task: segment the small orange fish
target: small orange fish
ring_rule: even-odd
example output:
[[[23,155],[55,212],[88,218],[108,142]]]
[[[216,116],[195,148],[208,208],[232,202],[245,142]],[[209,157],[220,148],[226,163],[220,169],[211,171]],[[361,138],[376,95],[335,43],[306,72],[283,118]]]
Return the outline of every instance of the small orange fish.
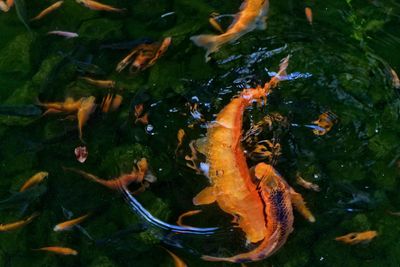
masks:
[[[149,44],[141,44],[133,48],[131,52],[119,62],[116,68],[116,72],[120,72],[128,66],[132,62],[130,69],[129,69],[131,73],[138,71],[144,70],[154,65],[157,60],[166,52],[171,43],[172,39],[171,37],[166,37],[161,44],[157,42]]]
[[[391,68],[390,70],[392,78],[392,83],[394,88],[399,89],[400,89],[400,80],[396,72]]]
[[[109,80],[98,80],[87,77],[81,77],[79,78],[90,84],[101,88],[115,88],[115,81]]]
[[[53,229],[53,230],[57,232],[62,231],[70,230],[71,229],[75,226],[79,224],[85,220],[90,216],[90,212],[89,214],[84,215],[80,217],[66,221],[62,223],[57,224]]]
[[[356,232],[347,234],[343,236],[337,237],[336,236],[335,240],[338,241],[351,245],[353,245],[361,243],[368,243],[379,234],[375,231],[366,231],[364,232]]]
[[[320,191],[320,189],[318,185],[305,180],[298,174],[296,176],[296,182],[301,186],[307,189],[312,190],[318,192]]]
[[[116,8],[109,5],[104,4],[91,0],[76,0],[77,3],[81,4],[86,7],[92,10],[100,11],[117,12],[121,12],[121,13],[126,11],[126,9]]]
[[[36,249],[32,249],[35,251],[44,251],[51,252],[56,254],[65,255],[78,255],[78,253],[76,250],[69,248],[65,247],[52,246],[48,247],[44,247]]]
[[[175,267],[187,267],[187,264],[175,254],[169,250],[163,247],[163,248],[172,258],[174,262]]]
[[[120,106],[122,102],[123,98],[121,95],[117,94],[114,97],[110,107],[110,111],[116,111]]]
[[[143,116],[143,104],[139,104],[135,106],[135,112],[134,112],[136,119],[135,118],[135,123],[137,123],[139,122],[145,125],[147,125],[149,123],[148,118],[148,113],[145,113]]]
[[[64,170],[71,171],[76,173],[88,179],[114,190],[118,190],[122,187],[127,188],[131,183],[135,182],[138,183],[142,183],[148,171],[148,163],[146,159],[142,158],[136,165],[136,169],[132,170],[132,173],[124,174],[116,178],[109,180],[104,180],[92,174],[88,173],[84,171],[73,168],[68,168],[64,167]]]
[[[178,142],[175,152],[175,154],[177,154],[179,147],[182,145],[183,139],[185,136],[185,131],[183,129],[179,129],[177,134],[177,138]]]
[[[40,213],[36,212],[26,219],[11,223],[5,224],[0,224],[0,232],[3,232],[15,230],[20,228],[32,222],[34,218],[36,218],[39,214]]]
[[[313,22],[313,18],[312,9],[310,7],[306,7],[305,10],[305,14],[308,21],[311,26]]]
[[[101,109],[103,113],[107,113],[109,112],[112,101],[112,97],[113,98],[111,94],[106,94],[108,95],[104,97],[100,106],[101,106]]]
[[[42,116],[52,113],[76,113],[78,121],[79,138],[83,143],[82,135],[82,131],[83,127],[86,123],[91,115],[94,111],[96,107],[95,102],[96,98],[92,96],[87,97],[83,97],[76,101],[72,98],[68,97],[64,102],[42,103],[38,103],[39,106],[43,106],[47,109]]]
[[[317,120],[312,122],[312,123],[317,125],[319,127],[312,130],[315,135],[324,135],[331,130],[331,129],[336,122],[337,124],[337,115],[332,112],[328,111],[320,115],[318,119]]]
[[[41,12],[35,17],[30,20],[33,21],[34,21],[42,19],[44,17],[55,10],[61,7],[61,5],[65,2],[63,1],[57,1],[57,2],[53,4],[47,8],[45,9]]]
[[[47,177],[48,177],[48,172],[38,172],[26,181],[20,189],[19,192],[22,192],[29,188],[30,188],[36,185],[41,182]]]

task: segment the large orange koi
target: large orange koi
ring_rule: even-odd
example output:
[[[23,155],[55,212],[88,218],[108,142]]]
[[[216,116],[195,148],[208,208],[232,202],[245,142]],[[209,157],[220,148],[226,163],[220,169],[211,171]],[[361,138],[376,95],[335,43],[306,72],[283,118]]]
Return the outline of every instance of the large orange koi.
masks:
[[[262,30],[266,29],[266,15],[268,10],[269,4],[269,0],[245,0],[242,4],[239,12],[235,15],[235,19],[226,32],[219,35],[214,35],[206,34],[202,35],[194,36],[190,38],[196,45],[205,48],[207,51],[205,57],[207,62],[210,58],[209,55],[212,53],[217,52],[221,46],[229,42],[233,42],[239,39],[243,35],[256,29]]]

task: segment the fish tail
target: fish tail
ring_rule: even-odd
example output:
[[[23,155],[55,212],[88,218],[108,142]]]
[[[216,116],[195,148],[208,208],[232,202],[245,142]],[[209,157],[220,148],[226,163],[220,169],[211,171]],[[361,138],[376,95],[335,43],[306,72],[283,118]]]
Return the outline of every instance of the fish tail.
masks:
[[[105,181],[92,174],[85,172],[81,170],[75,169],[76,168],[63,167],[64,170],[70,171],[78,174],[90,180],[98,183],[108,187],[108,185],[107,181]]]
[[[230,257],[218,257],[203,255],[201,258],[206,261],[220,262],[222,261],[236,263],[252,262],[261,260],[273,254],[279,247],[280,242],[279,237],[280,229],[279,231],[279,227],[270,237],[267,237],[253,250]]]
[[[212,53],[216,52],[219,50],[220,46],[226,42],[227,42],[226,37],[226,36],[230,36],[225,34],[219,35],[208,35],[204,34],[206,35],[201,35],[193,36],[189,39],[193,41],[195,45],[205,48],[207,51],[205,57],[207,63],[210,59],[209,55]]]

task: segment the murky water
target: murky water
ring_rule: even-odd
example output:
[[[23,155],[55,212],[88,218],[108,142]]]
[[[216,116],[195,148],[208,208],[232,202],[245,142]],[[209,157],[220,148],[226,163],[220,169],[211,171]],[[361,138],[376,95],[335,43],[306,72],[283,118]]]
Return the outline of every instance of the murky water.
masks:
[[[400,21],[400,4],[396,1],[271,1],[266,31],[256,30],[221,48],[207,64],[204,60],[204,50],[194,45],[189,39],[193,35],[214,32],[208,23],[209,13],[232,14],[238,11],[241,1],[159,1],[149,0],[127,1],[106,1],[111,5],[128,9],[123,15],[89,10],[72,1],[66,1],[62,7],[41,20],[33,22],[28,21],[53,2],[25,2],[16,0],[17,6],[0,16],[0,199],[6,199],[15,194],[26,180],[38,171],[46,171],[50,174],[43,184],[16,202],[0,202],[1,223],[17,221],[39,210],[40,216],[21,229],[0,234],[0,266],[174,266],[170,257],[161,247],[152,230],[146,230],[119,194],[62,168],[69,167],[81,169],[102,178],[112,178],[131,171],[135,161],[145,156],[157,181],[136,198],[157,218],[173,223],[182,212],[193,209],[192,199],[209,181],[186,166],[185,155],[189,154],[189,141],[203,137],[208,123],[241,89],[266,82],[277,70],[281,59],[290,54],[289,75],[270,96],[266,107],[247,109],[244,121],[245,130],[268,113],[278,112],[287,118],[292,126],[276,133],[282,147],[282,155],[278,158],[276,167],[290,184],[305,198],[317,221],[311,225],[295,212],[294,230],[283,247],[275,255],[252,266],[400,266],[400,218],[389,213],[400,211],[400,199],[397,192],[400,167],[400,89],[394,85],[391,69],[400,74],[400,35],[398,28]],[[78,135],[77,122],[59,114],[41,116],[43,109],[34,105],[39,102],[63,101],[68,97],[79,98],[94,95],[98,105],[109,92],[123,96],[122,105],[114,112],[94,112],[83,129],[83,138],[89,153],[86,162],[82,164],[76,160],[74,149],[82,144]],[[224,266],[223,263],[208,263],[199,259],[199,254],[210,253],[226,255],[247,250],[240,229],[233,233],[222,233],[212,238],[182,236],[183,249],[171,249],[191,266]],[[117,73],[114,68],[130,49],[108,49],[103,45],[136,41],[158,41],[168,36],[172,36],[172,45],[154,66],[132,75],[127,70]],[[231,218],[214,205],[202,207],[203,212],[187,220],[192,226],[229,228]],[[307,126],[326,110],[338,115],[338,122],[326,135],[316,136]],[[376,229],[379,236],[369,243],[351,246],[339,243],[333,238],[349,233]],[[80,228],[67,232],[53,232],[53,226],[71,216],[76,217],[89,212],[94,214]],[[45,246],[65,246],[79,250],[79,256],[59,256],[30,250]],[[116,81],[116,89],[99,88],[82,81],[82,76]],[[319,185],[321,192],[308,191],[295,183],[297,171],[306,179]],[[135,123],[134,107],[142,102],[150,124]],[[69,40],[45,34],[52,30],[74,31],[81,37]],[[187,134],[176,154],[178,129],[184,129]],[[313,26],[307,21],[304,10],[308,5],[313,12]],[[231,18],[223,18],[222,27],[229,25]],[[20,21],[25,19],[30,30]]]

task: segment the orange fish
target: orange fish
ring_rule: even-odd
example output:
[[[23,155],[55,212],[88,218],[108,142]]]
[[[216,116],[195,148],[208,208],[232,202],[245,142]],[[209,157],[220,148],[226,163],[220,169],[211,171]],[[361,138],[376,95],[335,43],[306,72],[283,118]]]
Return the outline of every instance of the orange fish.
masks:
[[[305,14],[308,21],[311,26],[313,22],[313,18],[312,9],[310,7],[306,7],[305,10]]]
[[[42,103],[37,104],[44,107],[47,109],[43,114],[43,116],[50,113],[62,113],[60,112],[69,113],[76,113],[78,121],[79,137],[83,143],[82,135],[82,131],[83,127],[86,123],[91,115],[94,111],[96,107],[95,101],[95,97],[91,96],[87,97],[83,97],[76,101],[69,97],[64,102]]]
[[[329,111],[327,111],[320,115],[318,119],[317,120],[312,122],[312,123],[317,125],[319,127],[312,130],[315,135],[324,135],[331,130],[331,129],[336,122],[337,124],[337,115]]]
[[[185,135],[185,131],[183,129],[179,129],[177,134],[177,138],[178,142],[175,152],[175,154],[177,153],[180,146],[182,145],[183,139]]]
[[[57,224],[53,229],[53,230],[57,232],[62,231],[70,230],[71,229],[75,226],[79,224],[85,220],[90,216],[90,212],[89,214],[84,215],[80,217],[66,221],[62,223]]]
[[[56,254],[65,255],[78,255],[78,253],[76,250],[69,248],[65,247],[51,246],[49,247],[44,247],[36,249],[32,249],[32,250],[37,251],[44,251],[51,252]]]
[[[47,177],[48,177],[48,172],[38,172],[26,181],[20,189],[19,192],[22,192],[29,188],[30,188],[36,185],[41,182]]]
[[[82,5],[92,10],[101,11],[115,12],[119,12],[121,13],[126,11],[126,9],[122,9],[113,7],[109,5],[104,4],[91,0],[76,0],[77,3]]]
[[[346,235],[338,237],[335,238],[336,241],[338,241],[351,245],[353,245],[361,243],[368,243],[379,234],[375,231],[366,231],[364,232],[358,232],[350,233]]]
[[[36,212],[27,218],[26,219],[11,223],[5,224],[0,224],[0,232],[3,232],[15,230],[20,228],[32,222],[34,218],[36,218],[39,214],[40,213]]]
[[[81,79],[92,85],[102,88],[115,88],[115,81],[109,80],[98,80],[87,77],[80,77],[80,79]]]
[[[144,70],[154,65],[157,60],[166,52],[172,41],[172,37],[166,37],[161,44],[157,42],[149,44],[141,44],[133,48],[133,50],[124,58],[119,62],[116,68],[116,72],[120,72],[128,66],[132,62],[130,69],[131,74],[136,71]]]
[[[47,8],[45,9],[41,12],[35,17],[30,20],[32,21],[39,20],[41,19],[50,13],[57,9],[61,7],[61,5],[65,2],[63,1],[57,1],[57,2],[53,4]]]
[[[163,248],[172,258],[174,262],[175,267],[187,267],[187,264],[175,254],[169,250],[163,247]]]
[[[296,182],[301,186],[307,189],[312,190],[318,192],[320,191],[320,189],[318,185],[305,180],[298,174],[296,176]]]
[[[142,116],[143,112],[144,108],[143,109],[143,104],[140,104],[136,105],[134,109],[135,109],[134,114],[136,118],[135,121],[135,123],[137,123],[139,122],[145,125],[147,125],[149,123],[148,118],[148,113],[146,113],[143,115]]]
[[[266,29],[266,23],[267,13],[269,5],[269,0],[245,0],[242,4],[239,12],[235,15],[235,19],[229,27],[227,31],[219,35],[213,35],[209,34],[194,36],[190,38],[197,46],[205,48],[207,50],[205,55],[206,63],[210,59],[209,55],[212,53],[217,52],[221,46],[227,43],[231,43],[237,40],[242,36],[256,29],[262,30]]]
[[[121,186],[125,188],[129,186],[130,184],[134,182],[138,183],[142,183],[148,171],[148,164],[147,159],[143,158],[136,164],[136,168],[132,172],[128,174],[124,174],[116,178],[109,180],[104,180],[92,174],[73,168],[68,168],[64,167],[65,170],[71,171],[76,173],[88,179],[114,190],[120,190]]]

